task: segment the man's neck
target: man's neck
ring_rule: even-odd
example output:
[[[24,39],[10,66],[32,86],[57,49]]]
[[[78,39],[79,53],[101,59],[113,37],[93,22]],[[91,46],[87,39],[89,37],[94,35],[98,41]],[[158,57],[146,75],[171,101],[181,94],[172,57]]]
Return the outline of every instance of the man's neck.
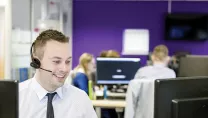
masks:
[[[153,65],[161,65],[166,66],[167,64],[165,62],[157,61],[153,61]]]
[[[56,87],[52,87],[49,85],[47,84],[51,84],[49,82],[45,82],[41,80],[41,76],[40,76],[39,72],[36,72],[35,77],[36,80],[41,86],[43,88],[47,91],[50,92],[54,92],[57,88]]]

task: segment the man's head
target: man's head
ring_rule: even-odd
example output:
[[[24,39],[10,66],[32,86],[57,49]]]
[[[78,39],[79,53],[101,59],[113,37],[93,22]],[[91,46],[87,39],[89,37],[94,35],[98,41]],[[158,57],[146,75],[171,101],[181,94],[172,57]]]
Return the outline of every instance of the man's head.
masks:
[[[120,56],[120,55],[117,51],[113,50],[108,50],[107,55],[106,53],[106,57],[111,58],[119,58]]]
[[[38,77],[38,81],[43,87],[44,88],[49,91],[53,91],[59,87],[60,87],[63,85],[66,78],[67,77],[70,70],[70,66],[71,56],[69,50],[69,41],[67,37],[65,35],[58,31],[54,30],[45,30],[47,31],[43,31],[36,39],[34,43],[33,50],[33,57],[38,59],[40,61],[41,65],[40,67],[44,69],[46,69],[51,71],[53,72],[48,72],[40,69],[38,70],[37,71]]]
[[[168,59],[168,48],[164,45],[159,45],[155,47],[151,57],[153,62],[153,63],[158,62],[167,63]]]

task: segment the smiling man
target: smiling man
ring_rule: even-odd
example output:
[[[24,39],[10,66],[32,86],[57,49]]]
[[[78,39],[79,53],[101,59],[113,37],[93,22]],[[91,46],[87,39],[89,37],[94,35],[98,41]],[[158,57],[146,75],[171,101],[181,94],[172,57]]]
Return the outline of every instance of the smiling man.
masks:
[[[70,72],[70,67],[71,57],[69,47],[69,43],[68,39],[65,35],[58,31],[54,30],[46,30],[40,34],[34,42],[31,47],[31,57],[32,61],[30,65],[36,69],[36,72],[33,78],[23,82],[19,86],[19,118],[97,118],[96,114],[94,110],[91,102],[89,98],[85,92],[78,89],[70,85],[64,84],[65,80]]]

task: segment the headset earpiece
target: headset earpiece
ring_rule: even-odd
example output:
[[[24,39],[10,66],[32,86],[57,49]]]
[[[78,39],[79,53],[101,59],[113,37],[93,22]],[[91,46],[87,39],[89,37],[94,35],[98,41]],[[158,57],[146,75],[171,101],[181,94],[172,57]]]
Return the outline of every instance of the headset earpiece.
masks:
[[[41,65],[40,61],[36,58],[33,58],[31,64],[30,62],[30,66],[36,68],[34,69],[39,69]]]
[[[38,59],[33,56],[33,52],[32,49],[34,45],[34,43],[33,43],[30,50],[31,57],[32,63],[31,61],[30,66],[36,69],[41,69],[48,72],[53,72],[50,70],[46,70],[48,69],[41,68],[41,62],[38,60],[40,59]]]
[[[36,68],[34,69],[39,69],[41,65],[40,61],[36,58],[34,58],[32,48],[33,50],[33,47],[35,43],[36,42],[33,42],[30,50],[31,57],[32,63],[31,61],[30,66]]]

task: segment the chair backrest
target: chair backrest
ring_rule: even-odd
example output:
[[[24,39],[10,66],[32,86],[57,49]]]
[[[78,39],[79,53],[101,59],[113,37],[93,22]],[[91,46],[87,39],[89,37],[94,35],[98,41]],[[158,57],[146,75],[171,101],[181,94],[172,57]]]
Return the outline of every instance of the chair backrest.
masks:
[[[154,118],[154,83],[155,79],[133,79],[129,84],[129,88],[131,88],[132,89],[127,92],[127,96],[128,97],[129,97],[128,95],[133,95],[134,97],[132,99],[134,102],[133,101],[132,106],[135,111],[132,113],[134,113],[133,118]],[[127,103],[127,105],[129,105],[128,102],[130,102],[131,103],[127,97]],[[128,115],[126,115],[127,113],[128,114],[126,111],[126,114],[125,113],[126,118]],[[129,107],[125,107],[127,108]]]

